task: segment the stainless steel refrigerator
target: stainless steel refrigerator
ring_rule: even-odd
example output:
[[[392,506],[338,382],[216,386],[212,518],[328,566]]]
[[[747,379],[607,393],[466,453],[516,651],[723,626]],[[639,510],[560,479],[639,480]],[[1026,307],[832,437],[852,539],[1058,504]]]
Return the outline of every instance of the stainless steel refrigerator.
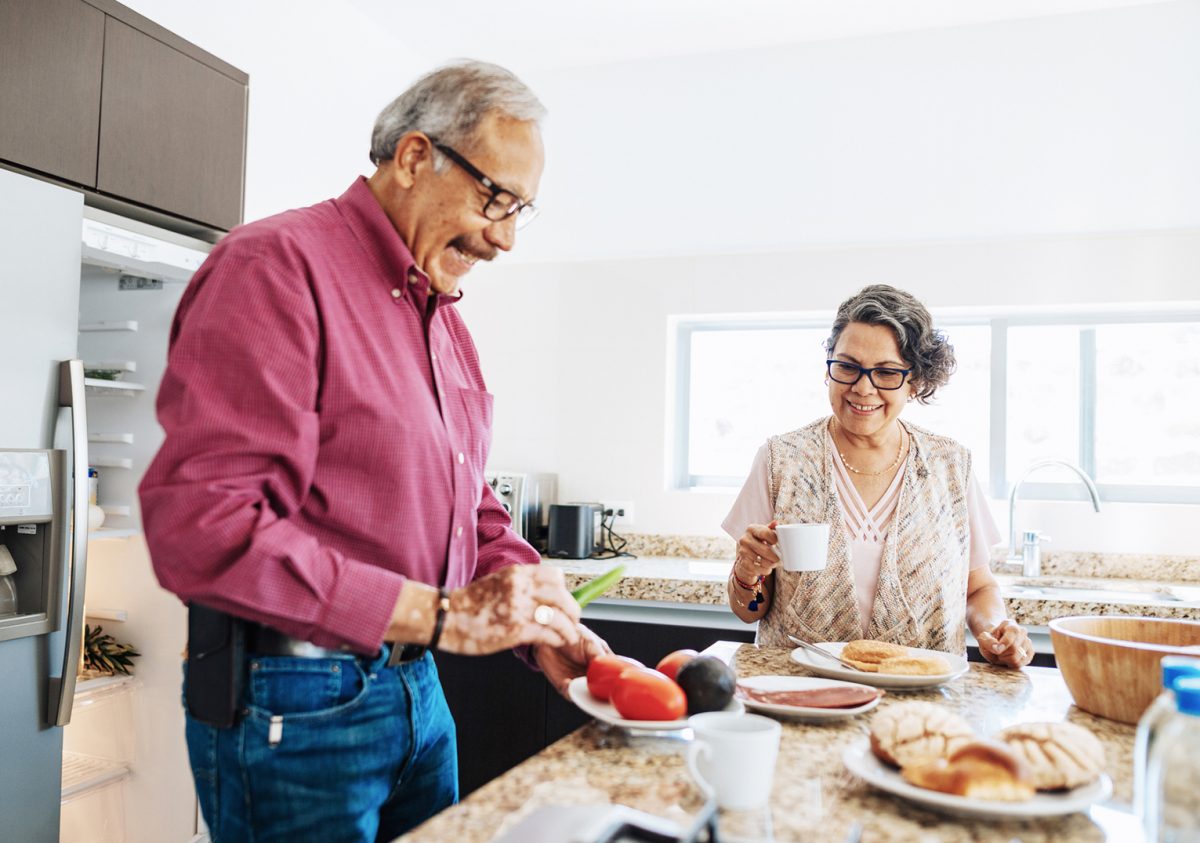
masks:
[[[136,485],[162,439],[152,407],[165,359],[170,319],[188,278],[211,247],[206,242],[84,206],[83,194],[0,168],[0,546],[11,545],[18,563],[17,614],[0,617],[0,840],[27,843],[176,843],[196,839],[195,799],[187,767],[179,693],[181,653],[186,637],[186,614],[175,598],[156,585],[141,536]],[[73,684],[84,620],[137,647],[133,680],[82,679]],[[23,510],[23,479],[13,480],[5,497],[4,466],[15,462],[51,476],[55,517],[38,515],[37,506]],[[28,544],[39,534],[46,549],[45,571],[35,570]],[[99,477],[96,506],[88,507],[88,467]],[[47,453],[45,461],[21,455]]]

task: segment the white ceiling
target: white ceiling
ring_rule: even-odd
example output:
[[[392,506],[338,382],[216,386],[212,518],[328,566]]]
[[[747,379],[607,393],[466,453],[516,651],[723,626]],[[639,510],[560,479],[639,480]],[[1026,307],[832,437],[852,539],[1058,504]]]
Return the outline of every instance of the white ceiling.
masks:
[[[435,60],[460,57],[500,60],[520,72],[542,69],[711,52],[1063,14],[1104,8],[1148,4],[1162,0],[511,0],[438,0],[434,3],[390,0],[349,0],[358,11]]]

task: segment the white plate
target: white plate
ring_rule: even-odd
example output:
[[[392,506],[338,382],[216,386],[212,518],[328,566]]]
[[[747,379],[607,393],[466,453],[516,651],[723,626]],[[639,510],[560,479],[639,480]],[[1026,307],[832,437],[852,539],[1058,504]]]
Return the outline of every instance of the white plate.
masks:
[[[741,700],[746,708],[766,713],[809,720],[826,720],[850,717],[873,709],[879,703],[880,695],[876,698],[859,706],[847,708],[821,708],[762,702],[746,698]],[[740,680],[738,684],[757,690],[766,691],[780,691],[803,690],[832,687],[865,687],[860,683],[856,683],[802,676],[772,675],[759,675]]]
[[[807,669],[822,676],[870,685],[875,687],[901,690],[932,687],[954,680],[969,670],[967,658],[940,651],[915,648],[908,648],[912,655],[936,656],[951,665],[951,671],[943,674],[921,676],[878,673],[854,670],[811,653],[802,648],[797,648],[791,652],[791,658]],[[826,642],[814,644],[838,657],[846,644],[842,642]]]
[[[591,695],[587,688],[586,676],[573,678],[568,687],[569,698],[587,714],[599,720],[624,728],[660,731],[672,731],[687,728],[687,718],[670,721],[658,721],[630,720],[622,718],[610,702],[602,702]],[[741,701],[735,698],[724,710],[735,712],[745,711]]]
[[[847,769],[870,785],[940,812],[966,817],[1003,820],[1059,816],[1084,811],[1093,804],[1108,798],[1112,789],[1111,779],[1103,774],[1094,782],[1063,792],[1037,792],[1031,799],[1020,802],[1004,802],[969,798],[918,787],[904,780],[899,771],[883,763],[870,751],[869,740],[861,740],[846,748],[843,754],[843,761]]]

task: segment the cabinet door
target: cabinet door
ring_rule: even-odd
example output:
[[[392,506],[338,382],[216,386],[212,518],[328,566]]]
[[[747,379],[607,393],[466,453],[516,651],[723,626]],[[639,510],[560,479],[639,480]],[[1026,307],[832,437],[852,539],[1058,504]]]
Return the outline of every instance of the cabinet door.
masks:
[[[105,14],[79,0],[3,0],[0,4],[0,159],[88,187],[95,184]]]
[[[247,86],[109,16],[104,39],[103,112],[101,116],[97,189],[176,215],[229,230],[241,221],[243,197]]]

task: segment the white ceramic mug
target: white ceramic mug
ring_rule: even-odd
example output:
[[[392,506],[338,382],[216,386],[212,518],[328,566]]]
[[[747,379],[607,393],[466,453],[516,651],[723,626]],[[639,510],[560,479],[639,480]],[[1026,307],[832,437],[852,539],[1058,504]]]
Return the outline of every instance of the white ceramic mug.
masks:
[[[778,549],[784,571],[817,571],[826,568],[829,538],[830,524],[779,524],[775,529],[779,539]]]
[[[695,736],[687,751],[687,765],[690,773],[702,791],[715,798],[720,809],[743,810],[758,808],[766,804],[770,796],[781,733],[780,722],[763,716],[738,712],[708,712],[691,716],[688,722]]]

